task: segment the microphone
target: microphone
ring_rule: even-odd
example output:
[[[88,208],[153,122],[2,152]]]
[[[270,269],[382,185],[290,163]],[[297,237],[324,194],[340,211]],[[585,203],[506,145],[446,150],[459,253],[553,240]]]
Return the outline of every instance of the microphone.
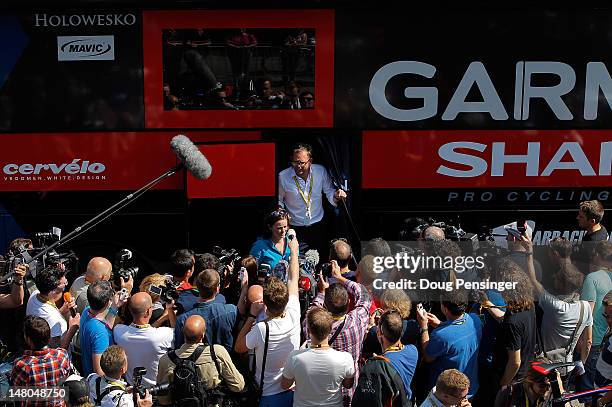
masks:
[[[294,229],[289,229],[287,232],[288,239],[291,240],[296,237],[296,233]]]
[[[63,294],[63,298],[65,302],[70,302],[72,301],[72,297],[70,292],[67,292]],[[70,308],[70,312],[72,317],[75,317],[76,315],[76,311],[74,308]]]
[[[199,180],[204,180],[210,177],[212,171],[212,167],[206,158],[198,148],[189,138],[184,135],[178,135],[172,138],[170,145],[179,160],[186,168],[190,172]]]

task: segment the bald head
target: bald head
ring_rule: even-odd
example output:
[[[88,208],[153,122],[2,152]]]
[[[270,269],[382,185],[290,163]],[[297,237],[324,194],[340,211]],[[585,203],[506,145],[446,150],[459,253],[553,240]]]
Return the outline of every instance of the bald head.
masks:
[[[260,285],[252,285],[248,290],[247,295],[247,299],[249,303],[259,302],[263,300],[263,287]]]
[[[348,265],[351,258],[352,252],[351,246],[348,243],[341,240],[338,240],[332,244],[330,252],[330,260],[336,260],[340,268],[346,268]]]
[[[147,314],[149,310],[152,306],[152,302],[151,297],[147,292],[138,292],[131,297],[129,303],[129,308],[130,312],[135,320],[138,318],[143,318]],[[147,317],[150,318],[150,315]]]
[[[201,316],[197,315],[193,315],[186,319],[183,329],[183,333],[185,340],[186,344],[193,344],[202,342],[205,332],[206,325],[204,320]]]
[[[111,262],[105,258],[101,257],[93,257],[89,262],[87,266],[85,277],[86,281],[90,283],[101,280],[109,280],[111,276],[112,266]]]
[[[443,240],[445,239],[445,234],[444,230],[436,226],[430,226],[425,229],[423,233],[423,239],[426,240],[434,241]]]

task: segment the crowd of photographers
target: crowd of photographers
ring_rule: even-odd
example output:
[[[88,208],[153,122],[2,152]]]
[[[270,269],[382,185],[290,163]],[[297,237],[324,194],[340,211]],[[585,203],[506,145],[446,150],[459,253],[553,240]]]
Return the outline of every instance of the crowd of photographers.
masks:
[[[609,340],[612,310],[612,245],[602,224],[603,206],[595,200],[581,203],[577,219],[585,234],[580,245],[559,237],[536,251],[540,261],[534,259],[531,227],[522,220],[505,226],[508,251],[498,251],[479,272],[440,267],[415,271],[413,278],[442,283],[503,281],[515,283],[513,289],[450,289],[417,291],[412,285],[392,286],[407,277],[392,266],[376,271],[379,258],[394,258],[395,251],[384,239],[372,239],[363,248],[359,262],[346,239],[336,239],[329,243],[329,259],[320,260],[315,252],[299,253],[300,236],[288,228],[288,214],[276,210],[266,218],[269,235],[254,243],[250,256],[216,248],[212,254],[197,254],[185,248],[171,255],[171,275],[138,275],[138,269],[129,266],[130,251],[121,251],[115,264],[102,257],[91,258],[83,275],[68,282],[62,261],[38,268],[34,276],[21,255],[32,247],[29,239],[17,239],[10,246],[10,277],[0,292],[0,308],[25,311],[12,325],[2,327],[3,341],[20,344],[21,350],[8,355],[3,348],[0,387],[3,400],[15,400],[16,405],[49,406],[276,406],[539,406],[551,392],[551,385],[561,384],[570,389],[590,389],[612,383],[612,347]],[[430,224],[417,227],[420,255],[458,258],[463,255],[460,243],[447,238],[448,231]],[[560,370],[558,383],[530,369],[532,361],[577,361],[573,366]],[[17,400],[16,389],[63,388],[67,396],[53,399],[38,393]],[[584,401],[604,405],[606,399]]]

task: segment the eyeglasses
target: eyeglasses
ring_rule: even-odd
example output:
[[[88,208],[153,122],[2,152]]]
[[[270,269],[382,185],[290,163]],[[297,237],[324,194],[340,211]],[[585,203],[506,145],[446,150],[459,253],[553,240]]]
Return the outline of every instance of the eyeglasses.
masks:
[[[348,243],[348,240],[345,238],[344,238],[340,237],[342,238],[337,238],[330,240],[330,245],[332,245],[337,242],[340,241],[346,243]]]
[[[309,160],[305,162],[299,161],[291,161],[291,164],[296,167],[305,166],[310,163],[310,160]]]

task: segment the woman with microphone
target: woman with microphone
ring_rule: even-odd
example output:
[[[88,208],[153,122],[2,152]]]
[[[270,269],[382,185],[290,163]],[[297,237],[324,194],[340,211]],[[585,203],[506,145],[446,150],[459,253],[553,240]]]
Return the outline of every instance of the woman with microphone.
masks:
[[[266,216],[264,221],[265,225],[265,233],[264,237],[260,237],[253,245],[250,254],[256,259],[259,265],[265,264],[269,265],[272,271],[281,260],[289,262],[290,254],[290,249],[288,245],[289,235],[288,231],[289,215],[285,210],[280,209],[273,211]]]

